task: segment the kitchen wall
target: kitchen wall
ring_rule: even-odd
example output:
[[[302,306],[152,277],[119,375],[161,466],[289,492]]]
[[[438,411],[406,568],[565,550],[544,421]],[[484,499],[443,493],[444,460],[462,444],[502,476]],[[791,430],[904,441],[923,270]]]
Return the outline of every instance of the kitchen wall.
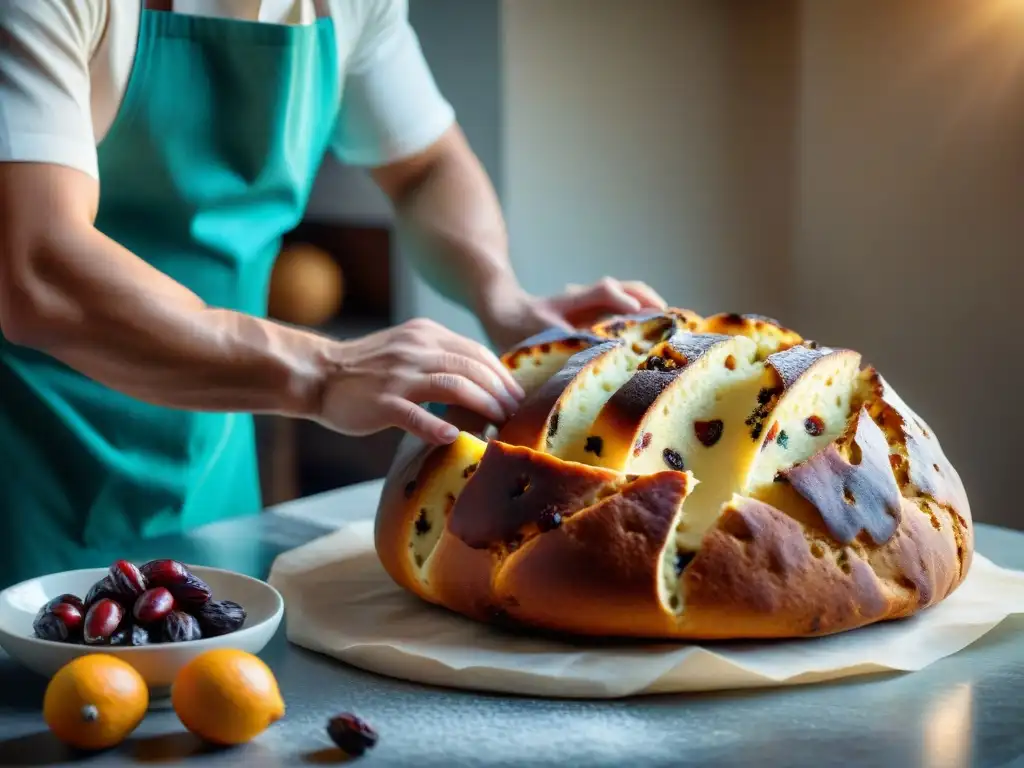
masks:
[[[857,0],[805,1],[803,7],[800,89],[800,183],[796,235],[793,318],[804,328],[830,342],[853,345],[880,368],[938,434],[948,455],[961,470],[977,519],[1024,527],[1018,494],[1020,445],[1024,414],[1017,406],[1022,351],[1021,290],[1024,285],[1024,3],[1013,0],[904,0],[899,3]]]
[[[797,51],[796,2],[724,3],[719,0],[644,0],[627,4],[617,0],[512,0],[503,3],[506,199],[515,261],[529,289],[545,292],[608,274],[650,281],[670,302],[708,313],[729,308],[777,315],[785,313],[794,183],[794,70]]]

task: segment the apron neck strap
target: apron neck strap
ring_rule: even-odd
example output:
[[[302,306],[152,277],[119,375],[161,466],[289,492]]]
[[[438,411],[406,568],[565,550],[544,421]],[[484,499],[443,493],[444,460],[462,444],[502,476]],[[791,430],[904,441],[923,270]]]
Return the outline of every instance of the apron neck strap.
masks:
[[[174,0],[143,0],[143,5],[146,10],[169,12],[173,11]],[[317,18],[324,18],[330,16],[330,11],[328,5],[328,0],[312,0]],[[302,2],[305,0],[296,0]]]

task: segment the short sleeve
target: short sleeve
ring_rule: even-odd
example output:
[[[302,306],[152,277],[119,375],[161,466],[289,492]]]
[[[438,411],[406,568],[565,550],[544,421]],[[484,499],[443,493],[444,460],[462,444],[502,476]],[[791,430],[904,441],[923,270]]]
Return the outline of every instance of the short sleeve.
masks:
[[[366,167],[377,167],[411,156],[429,147],[454,123],[454,109],[440,92],[423,54],[418,38],[409,21],[407,0],[369,0],[362,30],[345,70],[341,107],[332,143],[333,152],[343,163]]]
[[[44,162],[73,167],[94,177],[98,176],[96,149],[91,115],[89,61],[104,28],[107,0],[3,0],[0,4],[0,161]]]

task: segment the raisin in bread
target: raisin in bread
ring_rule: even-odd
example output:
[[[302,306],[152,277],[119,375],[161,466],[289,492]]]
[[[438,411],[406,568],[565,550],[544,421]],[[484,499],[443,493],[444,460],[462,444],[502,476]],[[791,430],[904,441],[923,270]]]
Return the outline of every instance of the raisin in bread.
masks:
[[[387,476],[376,521],[376,547],[383,565],[396,582],[421,598],[478,620],[583,635],[694,639],[778,638],[829,634],[912,614],[942,601],[963,581],[972,561],[973,531],[967,494],[932,430],[854,350],[821,347],[767,317],[723,313],[707,317],[676,309],[653,315],[617,317],[576,332],[552,331],[529,340],[501,358],[529,393],[521,408],[505,425],[487,425],[477,416],[452,408],[445,417],[463,431],[454,443],[437,448],[406,436]]]

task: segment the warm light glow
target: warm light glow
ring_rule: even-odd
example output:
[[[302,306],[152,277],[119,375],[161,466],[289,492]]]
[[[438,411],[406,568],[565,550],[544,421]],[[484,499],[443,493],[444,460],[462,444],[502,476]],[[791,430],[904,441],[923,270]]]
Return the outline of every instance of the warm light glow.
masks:
[[[1024,86],[1024,0],[968,0],[957,3],[937,4],[937,8],[949,9],[949,18],[937,49],[925,52],[926,74],[949,78],[951,91],[955,90],[962,118],[969,118],[979,112],[1003,106],[1008,98],[1019,96]]]
[[[964,684],[947,692],[933,704],[926,716],[923,725],[923,741],[922,768],[957,768],[971,764],[971,748],[973,732],[973,692],[970,684]]]

